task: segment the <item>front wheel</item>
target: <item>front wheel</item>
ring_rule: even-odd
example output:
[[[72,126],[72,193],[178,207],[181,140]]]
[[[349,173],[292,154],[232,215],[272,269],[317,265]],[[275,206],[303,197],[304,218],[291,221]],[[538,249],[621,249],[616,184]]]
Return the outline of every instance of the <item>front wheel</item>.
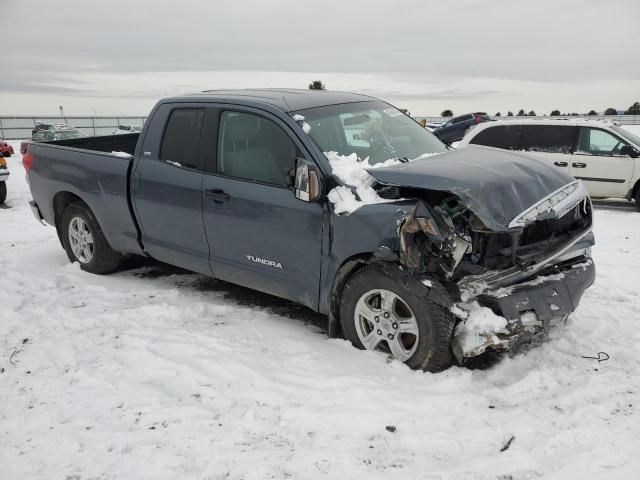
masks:
[[[638,189],[635,196],[635,205],[637,210],[640,211],[640,188],[638,188]]]
[[[448,368],[451,364],[453,359],[450,345],[455,319],[449,311],[425,298],[420,297],[382,271],[374,267],[366,267],[354,274],[344,288],[340,313],[341,326],[347,338],[356,347],[362,349],[382,351],[413,368],[435,372]]]
[[[5,181],[1,181],[0,184],[0,205],[4,204],[5,201],[7,196],[7,190],[6,183]]]
[[[83,202],[74,202],[65,209],[62,220],[62,233],[63,245],[68,257],[71,262],[78,261],[82,270],[97,274],[104,274],[113,272],[118,268],[123,258],[121,254],[111,249],[96,219],[88,207]]]

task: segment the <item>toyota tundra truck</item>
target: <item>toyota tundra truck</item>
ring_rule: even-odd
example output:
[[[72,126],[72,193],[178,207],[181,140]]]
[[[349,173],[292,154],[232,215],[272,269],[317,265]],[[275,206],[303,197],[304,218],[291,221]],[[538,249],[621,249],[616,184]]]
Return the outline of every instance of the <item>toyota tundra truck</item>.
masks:
[[[297,302],[328,316],[328,335],[346,337],[356,348],[380,351],[416,370],[438,371],[491,350],[504,351],[567,320],[596,276],[590,253],[593,244],[591,199],[582,183],[548,164],[524,154],[481,146],[453,150],[389,103],[368,96],[328,91],[261,89],[255,90],[211,91],[159,100],[140,133],[29,143],[23,160],[33,199],[30,203],[36,219],[54,227],[68,258],[89,273],[106,274],[115,271],[126,256],[141,255]]]

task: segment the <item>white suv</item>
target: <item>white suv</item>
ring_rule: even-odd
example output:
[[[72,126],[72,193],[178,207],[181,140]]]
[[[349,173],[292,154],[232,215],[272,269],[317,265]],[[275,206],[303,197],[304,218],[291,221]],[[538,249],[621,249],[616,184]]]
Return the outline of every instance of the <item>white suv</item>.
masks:
[[[614,123],[607,121],[573,120],[510,120],[482,123],[470,131],[459,144],[458,149],[470,144],[482,145],[504,149],[525,151],[533,156],[552,163],[558,168],[583,181],[592,197],[601,198],[618,198],[635,199],[637,208],[640,209],[640,138]]]

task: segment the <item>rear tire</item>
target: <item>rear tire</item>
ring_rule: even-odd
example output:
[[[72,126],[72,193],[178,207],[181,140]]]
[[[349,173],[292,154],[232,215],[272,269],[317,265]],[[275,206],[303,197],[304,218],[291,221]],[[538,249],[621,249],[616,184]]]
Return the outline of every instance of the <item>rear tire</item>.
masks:
[[[635,205],[637,210],[640,211],[640,188],[638,188],[637,192],[636,190],[635,201]]]
[[[3,181],[1,182],[0,183],[0,205],[4,204],[5,201],[7,196],[7,190],[6,183],[7,182]]]
[[[95,217],[87,206],[82,202],[74,202],[65,209],[62,216],[62,239],[65,250],[70,261],[79,263],[82,270],[96,274],[106,274],[117,270],[122,260],[123,256],[110,247]]]
[[[428,299],[419,296],[376,267],[368,266],[356,272],[348,281],[343,290],[340,312],[340,318],[342,329],[346,337],[358,349],[383,350],[412,368],[435,372],[448,368],[454,362],[450,345],[455,319],[449,310],[435,304]]]

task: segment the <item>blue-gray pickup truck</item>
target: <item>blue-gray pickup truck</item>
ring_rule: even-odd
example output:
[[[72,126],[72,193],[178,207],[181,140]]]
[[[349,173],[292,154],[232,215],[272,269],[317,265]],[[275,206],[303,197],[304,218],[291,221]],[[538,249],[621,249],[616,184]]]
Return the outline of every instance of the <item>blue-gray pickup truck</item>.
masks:
[[[596,276],[590,253],[593,242],[591,201],[582,183],[543,162],[519,153],[478,146],[453,151],[413,120],[386,102],[366,96],[338,92],[266,89],[262,90],[212,91],[161,100],[152,111],[141,133],[30,143],[23,159],[33,199],[31,206],[37,219],[55,227],[68,257],[86,271],[101,274],[115,271],[127,255],[144,255],[177,266],[297,302],[328,316],[329,335],[346,337],[358,348],[382,351],[413,368],[437,371],[490,350],[503,351],[566,320]]]

